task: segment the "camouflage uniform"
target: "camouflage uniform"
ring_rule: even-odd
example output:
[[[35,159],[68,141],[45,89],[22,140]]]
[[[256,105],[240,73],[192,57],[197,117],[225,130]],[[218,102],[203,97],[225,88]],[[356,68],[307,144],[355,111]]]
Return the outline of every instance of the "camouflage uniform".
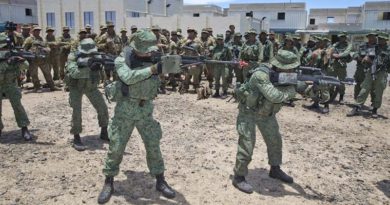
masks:
[[[346,71],[348,60],[351,56],[350,55],[352,49],[352,45],[351,44],[347,42],[343,43],[337,42],[329,49],[333,50],[333,53],[337,54],[341,57],[339,59],[335,59],[330,61],[327,74],[331,76],[337,77],[337,78],[342,81],[346,81],[345,80],[347,76],[347,71]],[[340,99],[341,103],[343,101],[343,97],[345,93],[345,85],[343,84],[337,88],[340,95]],[[331,98],[334,99],[336,93],[333,93],[333,91],[331,91]],[[346,34],[344,33],[339,35],[340,38],[342,35],[346,36]]]
[[[370,45],[369,43],[365,43],[359,47],[359,51],[354,54],[354,59],[356,59],[356,70],[354,76],[354,77],[356,84],[354,88],[354,97],[355,101],[357,97],[358,96],[361,89],[361,85],[363,82],[365,78],[366,70],[370,69],[369,68],[369,65],[365,63],[362,62],[362,60],[367,54],[368,50],[373,49],[375,49],[376,45],[377,44],[374,44]],[[373,92],[371,92],[371,101],[373,101],[374,97]],[[361,58],[359,61],[359,57]]]
[[[258,127],[263,137],[267,147],[268,157],[268,162],[271,167],[270,176],[276,178],[292,182],[292,178],[290,177],[273,176],[271,172],[274,168],[280,170],[279,166],[282,162],[282,139],[275,114],[282,108],[282,102],[293,98],[296,94],[294,86],[274,86],[270,80],[270,72],[271,68],[267,67],[266,64],[262,64],[261,66],[252,71],[252,75],[247,82],[239,88],[240,92],[237,92],[237,98],[239,102],[239,111],[236,126],[239,137],[237,155],[234,170],[235,175],[233,183],[239,190],[249,193],[253,192],[252,187],[246,187],[239,184],[242,182],[246,184],[245,177],[248,173],[248,166],[251,161],[256,140],[256,126]],[[280,50],[276,57],[271,60],[271,64],[283,70],[290,70],[299,66],[299,59],[291,52]],[[286,178],[291,178],[287,180]]]
[[[203,55],[209,55],[211,50],[215,47],[216,43],[214,38],[210,36],[206,37],[208,38],[200,38],[200,39],[202,43],[202,47],[204,48],[204,52]],[[214,65],[206,64],[204,66],[204,71],[206,78],[209,83],[209,87],[212,88],[214,77]],[[203,28],[202,33],[206,33],[208,36],[208,32],[205,28],[204,30]]]
[[[260,61],[262,63],[269,63],[269,61],[273,58],[274,54],[274,50],[273,52],[274,47],[273,43],[269,40],[267,38],[264,42],[260,41],[261,45],[262,43],[262,48],[260,52],[259,62]]]
[[[243,72],[243,76],[244,82],[247,78],[247,76],[249,72],[250,71],[258,66],[259,60],[260,52],[262,48],[261,46],[263,46],[256,41],[252,42],[246,41],[242,47],[241,50],[240,54],[239,59],[244,61],[248,63],[249,65],[245,67],[242,68]],[[255,30],[251,30],[248,34],[249,35],[253,34],[256,35],[256,31]]]
[[[85,94],[95,109],[97,110],[98,115],[99,127],[107,127],[108,123],[108,109],[103,97],[101,93],[98,89],[98,84],[100,80],[100,75],[98,71],[92,71],[89,67],[78,65],[77,61],[76,52],[73,52],[69,55],[69,59],[66,68],[66,83],[69,89],[69,103],[73,110],[72,115],[72,125],[70,133],[74,135],[82,133],[82,98]],[[79,52],[84,53],[89,51],[85,49],[84,50],[83,45],[94,44],[93,39],[88,38],[81,41],[80,44]]]
[[[129,92],[129,96],[124,96],[122,92],[118,90],[120,96],[117,100],[117,104],[115,108],[115,113],[109,125],[109,131],[110,145],[103,172],[107,176],[114,176],[118,174],[121,161],[128,141],[135,127],[140,134],[144,143],[146,151],[146,156],[148,167],[152,175],[157,175],[164,172],[164,164],[160,149],[160,140],[162,136],[162,132],[160,124],[153,118],[153,100],[157,95],[157,90],[160,83],[158,75],[152,75],[152,68],[150,64],[139,67],[130,68],[125,62],[124,54],[122,53],[115,61],[116,71],[122,82],[127,85]],[[152,32],[140,30],[136,33],[133,39],[135,49],[143,51],[151,51],[152,47],[156,49],[156,38]]]
[[[59,58],[60,77],[61,80],[63,80],[65,76],[65,65],[68,59],[68,55],[70,54],[71,47],[73,42],[73,38],[69,35],[69,36],[62,34],[58,39],[58,43],[60,47]],[[65,27],[64,26],[63,31],[69,30],[69,28]]]
[[[59,62],[59,57],[60,51],[58,42],[53,34],[52,36],[46,35],[45,40],[50,49],[50,50],[47,60],[48,58],[48,63],[51,69],[53,69],[53,80],[58,80],[60,79]],[[47,27],[46,32],[54,32],[54,29],[50,28],[48,28]]]
[[[235,33],[234,36],[234,38],[240,38],[240,40],[238,41],[233,41],[230,48],[232,53],[233,59],[238,60],[239,60],[239,58],[243,43],[242,44],[241,37],[242,37],[241,33]],[[234,72],[236,78],[236,82],[244,83],[243,82],[243,77],[242,70],[239,66],[235,65],[231,65],[230,64],[229,69],[232,68]],[[233,76],[229,71],[227,82],[230,83],[232,82]]]
[[[4,126],[1,120],[2,107],[1,103],[4,95],[8,98],[14,111],[15,116],[18,127],[22,128],[27,127],[30,123],[25,110],[21,102],[21,96],[22,98],[21,92],[18,88],[17,83],[16,85],[16,80],[19,76],[20,71],[27,70],[29,66],[27,60],[22,63],[14,64],[8,64],[7,59],[4,59],[5,55],[9,50],[4,50],[0,52],[0,132],[4,127]],[[0,48],[7,46],[6,41],[7,36],[3,32],[0,36]]]
[[[30,71],[35,90],[37,90],[41,87],[38,75],[38,67],[40,67],[43,74],[47,83],[49,86],[50,90],[54,91],[55,90],[54,83],[51,73],[49,64],[47,62],[47,56],[44,58],[39,58],[32,61],[30,65]],[[42,37],[38,36],[38,37],[33,36],[29,36],[25,41],[23,45],[24,49],[28,51],[30,51],[38,55],[47,55],[48,48]],[[34,27],[33,31],[36,30],[42,30],[38,27]]]
[[[222,79],[222,87],[223,95],[225,96],[227,95],[228,85],[227,79],[228,69],[226,65],[224,64],[216,64],[212,66],[214,67],[213,68],[215,80],[215,84],[216,96],[219,96],[220,83],[221,77]],[[221,45],[217,43],[214,49],[212,50],[211,51],[211,55],[213,60],[229,61],[232,60],[232,54],[228,46],[223,44]],[[217,42],[219,41],[218,40],[223,40],[223,35],[218,33],[217,37]]]

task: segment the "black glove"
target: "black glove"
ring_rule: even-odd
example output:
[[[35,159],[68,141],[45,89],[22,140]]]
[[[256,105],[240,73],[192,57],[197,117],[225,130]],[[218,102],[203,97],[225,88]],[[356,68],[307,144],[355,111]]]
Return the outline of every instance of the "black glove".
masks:
[[[101,59],[91,58],[88,61],[88,66],[91,70],[92,71],[97,71],[101,69],[102,67],[102,62],[99,60]]]

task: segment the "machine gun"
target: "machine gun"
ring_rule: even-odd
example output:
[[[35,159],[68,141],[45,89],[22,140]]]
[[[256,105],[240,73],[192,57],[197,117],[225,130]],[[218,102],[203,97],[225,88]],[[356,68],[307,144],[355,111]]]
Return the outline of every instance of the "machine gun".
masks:
[[[81,52],[76,54],[76,58],[79,66],[84,67],[88,67],[94,63],[100,64],[101,65],[100,68],[103,66],[105,70],[110,70],[108,71],[114,70],[115,66],[114,60],[115,62],[115,56],[109,55],[101,52],[83,53],[82,54]],[[82,58],[87,59],[83,61],[84,60],[78,61]]]

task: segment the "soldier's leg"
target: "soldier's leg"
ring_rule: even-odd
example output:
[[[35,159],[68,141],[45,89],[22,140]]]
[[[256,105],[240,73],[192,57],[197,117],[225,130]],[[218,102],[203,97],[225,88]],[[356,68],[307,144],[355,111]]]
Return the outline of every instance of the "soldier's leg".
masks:
[[[108,126],[109,117],[108,110],[107,106],[104,100],[103,96],[100,91],[96,88],[86,93],[85,93],[88,98],[93,106],[96,110],[98,115],[98,119],[99,125],[100,127],[104,127]]]
[[[23,127],[27,127],[30,123],[29,119],[23,106],[21,103],[21,98],[22,96],[20,90],[15,86],[12,85],[3,90],[3,91],[9,99],[9,100],[14,111],[15,116],[18,127],[23,128]]]
[[[200,81],[201,79],[199,77],[199,75],[202,71],[202,67],[200,66],[198,66],[192,69],[193,75],[192,74],[193,78],[193,86],[196,91],[197,87],[198,89],[200,85]]]
[[[246,176],[248,173],[248,166],[252,159],[253,151],[255,144],[256,140],[256,136],[255,121],[253,117],[243,114],[240,110],[237,118],[236,127],[239,137],[238,144],[238,148],[236,157],[236,161],[234,169],[235,174],[241,176]]]
[[[370,74],[366,74],[365,78],[361,85],[361,89],[355,101],[355,105],[358,106],[360,106],[364,104],[366,100],[372,89],[372,83],[373,85],[372,79]]]
[[[60,58],[59,71],[60,79],[63,80],[65,76],[65,65],[67,60],[67,56],[63,55],[61,55]]]
[[[137,122],[136,127],[142,138],[145,147],[147,164],[151,174],[155,176],[163,173],[165,169],[164,167],[164,163],[161,152],[160,147],[160,140],[162,136],[162,132],[161,128],[160,123],[155,120],[151,116]]]
[[[206,64],[207,74],[207,79],[209,83],[209,87],[211,88],[213,87],[214,73],[214,66],[209,64]]]
[[[44,62],[40,63],[39,65],[46,81],[48,85],[51,90],[54,90],[54,82],[52,77],[50,68],[49,64],[48,64]]]
[[[249,74],[249,69],[247,68],[243,68],[242,71],[243,76],[243,80],[244,82],[247,78],[248,72]]]
[[[32,62],[30,65],[30,72],[33,84],[34,84],[34,89],[39,89],[41,86],[40,81],[38,75],[38,66],[37,62]]]
[[[221,71],[220,67],[219,67],[215,65],[213,69],[214,73],[213,73],[215,85],[216,94],[215,92],[216,96],[217,94],[217,92],[219,96],[220,85],[221,75]]]
[[[354,76],[354,81],[355,79],[356,85],[354,87],[354,99],[356,100],[357,97],[361,89],[361,85],[364,80],[365,75],[364,70],[365,69],[361,66],[357,66]]]
[[[112,119],[109,124],[109,140],[110,138],[109,146],[109,150],[107,156],[105,160],[105,165],[103,169],[103,174],[106,176],[112,176],[110,177],[116,176],[119,172],[119,166],[122,160],[125,149],[130,136],[135,126],[135,122],[131,120],[132,116],[128,116],[128,114],[124,111],[128,109],[129,106],[137,106],[128,102],[121,101],[116,103],[118,104],[115,109],[115,113]]]
[[[382,71],[378,72],[378,73],[376,77],[377,78],[373,83],[374,88],[373,90],[375,94],[375,97],[373,101],[373,108],[375,108],[377,109],[381,107],[382,101],[383,93],[387,85],[387,76],[386,72]]]
[[[166,90],[166,82],[165,75],[163,74],[159,74],[160,84],[160,88],[159,88],[161,93],[164,94],[166,93],[165,88]]]
[[[347,76],[347,74],[346,67],[339,67],[341,68],[337,69],[337,76],[339,80],[344,81],[345,81],[345,80]],[[339,90],[340,96],[344,96],[345,92],[345,86],[343,83],[339,88]]]
[[[227,82],[228,84],[232,84],[233,76],[233,67],[232,65],[228,65],[227,68],[226,74]]]
[[[235,66],[234,69],[235,74],[236,78],[236,82],[238,82],[242,84],[244,82],[243,77],[243,73],[242,69],[241,69],[237,66]]]
[[[272,115],[272,116],[261,118],[256,121],[256,123],[262,135],[267,147],[268,159],[268,161],[269,165],[274,166],[279,166],[282,162],[282,140],[281,135],[279,131],[279,128],[275,115]]]
[[[51,59],[51,62],[52,60],[51,65],[53,69],[53,80],[59,80],[60,78],[59,63],[59,57],[60,56],[56,55]]]
[[[219,69],[221,69],[222,85],[222,89],[224,94],[227,94],[228,86],[228,77],[229,73],[228,73],[230,68],[229,67],[231,66],[224,66]]]
[[[70,106],[72,109],[72,115],[71,128],[70,133],[74,135],[80,134],[82,131],[82,100],[83,92],[76,86],[69,86],[69,102]]]

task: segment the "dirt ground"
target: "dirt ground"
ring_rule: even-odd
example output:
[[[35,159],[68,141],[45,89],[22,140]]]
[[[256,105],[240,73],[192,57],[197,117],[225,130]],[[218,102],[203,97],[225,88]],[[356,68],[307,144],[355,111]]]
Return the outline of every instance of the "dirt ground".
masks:
[[[304,109],[301,105],[311,103],[307,100],[296,101],[296,108],[284,107],[277,116],[284,141],[283,169],[294,177],[295,183],[290,186],[268,177],[268,169],[266,148],[259,131],[257,144],[247,179],[255,187],[255,192],[249,196],[235,189],[231,184],[232,172],[235,161],[238,137],[235,127],[237,112],[237,104],[218,99],[196,100],[196,94],[181,94],[159,95],[155,102],[155,118],[162,124],[163,134],[161,146],[166,166],[166,178],[178,194],[174,200],[165,200],[155,189],[155,181],[148,173],[143,144],[138,133],[134,132],[129,142],[121,167],[120,173],[115,179],[115,193],[108,204],[269,204],[390,204],[390,127],[390,88],[385,91],[383,106],[379,111],[381,118],[373,119],[367,115],[349,118],[344,115],[351,109],[348,105],[331,105],[331,114],[324,115]],[[20,136],[20,131],[16,124],[11,106],[7,100],[3,100],[3,120],[5,127],[0,142],[0,204],[96,204],[98,195],[104,180],[102,168],[109,144],[100,141],[96,112],[85,97],[83,103],[83,140],[88,147],[87,151],[77,152],[70,145],[70,129],[71,109],[68,104],[68,93],[62,91],[35,93],[24,90],[22,102],[31,121],[30,128],[34,136],[34,142],[25,142]],[[346,100],[351,104],[353,87],[348,86]],[[113,114],[114,104],[109,104],[109,114]]]

